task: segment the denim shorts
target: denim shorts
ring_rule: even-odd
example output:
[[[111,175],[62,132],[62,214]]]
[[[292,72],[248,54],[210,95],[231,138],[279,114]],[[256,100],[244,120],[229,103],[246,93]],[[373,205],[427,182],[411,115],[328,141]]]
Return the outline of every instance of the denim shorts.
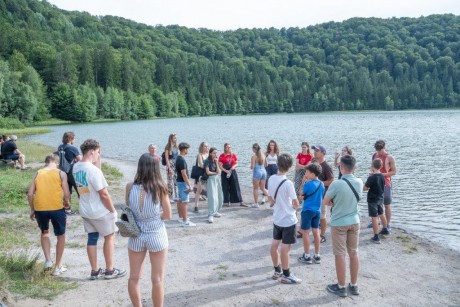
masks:
[[[64,209],[58,209],[60,210],[40,211],[35,211],[35,217],[39,227],[43,233],[49,230],[49,222],[51,221],[54,230],[54,234],[57,236],[64,235],[66,228],[66,215]]]
[[[253,171],[253,179],[258,180],[262,180],[267,178],[267,173],[264,167],[260,165],[256,164]]]
[[[175,183],[177,184],[178,191],[178,195],[180,199],[183,203],[188,203],[189,201],[189,191],[190,187],[184,182],[177,181],[179,182]]]
[[[304,230],[310,230],[310,228],[319,228],[320,220],[320,211],[315,211],[307,210],[301,212],[301,229]]]

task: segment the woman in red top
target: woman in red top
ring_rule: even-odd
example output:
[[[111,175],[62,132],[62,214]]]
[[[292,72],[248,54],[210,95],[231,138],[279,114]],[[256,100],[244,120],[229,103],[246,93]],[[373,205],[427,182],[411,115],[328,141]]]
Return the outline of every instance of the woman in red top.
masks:
[[[306,142],[302,142],[301,144],[302,150],[301,152],[297,154],[296,160],[295,175],[295,190],[297,194],[299,199],[303,202],[303,201],[304,200],[299,197],[299,189],[300,191],[302,181],[306,171],[306,167],[311,161],[313,157],[313,156],[310,152],[310,145]]]
[[[231,149],[231,145],[228,143],[224,143],[224,151],[219,157],[218,162],[221,169],[222,188],[224,200],[224,205],[230,206],[230,203],[240,203],[241,206],[247,207],[247,205],[243,202],[240,189],[238,178],[235,168],[238,166],[238,160],[236,155],[232,153]]]

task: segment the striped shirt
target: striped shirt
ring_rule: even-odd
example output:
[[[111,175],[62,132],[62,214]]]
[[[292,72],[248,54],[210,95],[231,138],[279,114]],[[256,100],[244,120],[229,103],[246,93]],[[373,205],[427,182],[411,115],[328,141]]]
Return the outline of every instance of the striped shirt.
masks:
[[[141,196],[141,191],[143,191],[142,185],[137,184],[133,184],[128,196],[129,200],[129,205],[134,215],[134,217],[140,229],[141,233],[137,238],[129,238],[128,247],[131,251],[140,252],[147,249],[151,252],[158,252],[168,248],[168,238],[165,225],[160,215],[161,213],[161,202],[153,203],[151,192],[145,194],[142,209],[139,205],[139,200]]]

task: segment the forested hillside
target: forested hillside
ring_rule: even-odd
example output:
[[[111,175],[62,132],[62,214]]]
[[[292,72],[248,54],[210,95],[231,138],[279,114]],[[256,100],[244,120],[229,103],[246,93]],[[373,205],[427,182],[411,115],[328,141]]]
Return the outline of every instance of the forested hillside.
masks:
[[[215,31],[207,29],[191,29],[179,26],[149,26],[114,16],[92,16],[87,13],[63,11],[45,1],[27,0],[0,0],[0,116],[17,118],[26,122],[53,117],[78,121],[90,121],[98,118],[139,119],[157,116],[180,116],[222,114],[378,109],[383,110],[418,108],[443,108],[460,106],[460,17],[452,15],[433,15],[428,17],[383,19],[371,18],[354,18],[340,23],[332,22],[306,28],[258,29],[241,29],[233,31]]]

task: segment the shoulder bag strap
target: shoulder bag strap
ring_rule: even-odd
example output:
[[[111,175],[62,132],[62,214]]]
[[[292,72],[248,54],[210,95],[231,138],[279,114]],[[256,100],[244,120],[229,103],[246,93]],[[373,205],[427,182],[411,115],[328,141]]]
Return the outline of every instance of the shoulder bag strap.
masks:
[[[275,193],[274,198],[274,199],[276,203],[276,199],[278,191],[282,184],[286,181],[288,180],[286,179],[282,180],[281,182],[278,186]]]
[[[342,177],[341,180],[344,180],[348,185],[351,189],[355,196],[358,202],[359,202],[360,199],[358,194],[357,192],[351,184],[347,179]]]
[[[318,186],[315,190],[315,191],[309,194],[305,195],[304,196],[303,198],[304,200],[314,195],[319,189],[323,183],[320,180]]]

